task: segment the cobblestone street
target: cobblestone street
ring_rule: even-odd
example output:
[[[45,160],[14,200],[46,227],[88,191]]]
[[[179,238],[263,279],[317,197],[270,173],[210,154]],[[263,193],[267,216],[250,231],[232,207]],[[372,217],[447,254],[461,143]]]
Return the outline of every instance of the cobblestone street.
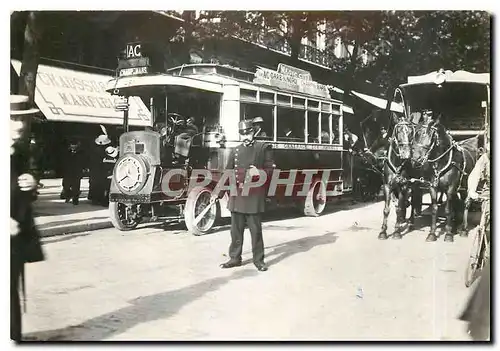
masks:
[[[399,240],[378,241],[377,237],[381,223],[382,203],[350,205],[343,201],[329,206],[329,213],[317,218],[269,218],[263,226],[269,272],[258,272],[252,264],[249,233],[245,236],[243,266],[228,270],[219,269],[219,264],[227,259],[226,254],[229,243],[229,232],[227,224],[217,232],[199,237],[188,235],[181,227],[165,229],[151,226],[127,233],[109,229],[44,239],[48,261],[27,266],[28,311],[24,320],[24,332],[27,339],[46,340],[364,340],[468,340],[463,322],[457,320],[469,291],[464,285],[463,274],[471,240],[457,237],[454,243],[444,243],[442,237],[435,243],[425,243],[430,218],[426,215],[417,222],[417,229]],[[389,225],[392,230],[395,215],[392,209]]]

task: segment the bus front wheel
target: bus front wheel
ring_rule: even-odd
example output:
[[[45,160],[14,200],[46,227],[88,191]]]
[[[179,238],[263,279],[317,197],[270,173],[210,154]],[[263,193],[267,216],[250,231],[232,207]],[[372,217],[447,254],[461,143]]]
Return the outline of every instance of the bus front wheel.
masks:
[[[219,212],[218,203],[210,204],[212,192],[210,188],[197,186],[190,191],[187,198],[184,213],[185,224],[189,232],[198,236],[208,233],[214,226],[216,221],[219,216]],[[208,205],[211,208],[207,209]]]
[[[133,213],[133,209],[122,203],[116,202],[109,202],[109,213],[111,222],[113,226],[117,229],[121,231],[126,231],[131,230],[136,228],[139,223],[136,214]]]

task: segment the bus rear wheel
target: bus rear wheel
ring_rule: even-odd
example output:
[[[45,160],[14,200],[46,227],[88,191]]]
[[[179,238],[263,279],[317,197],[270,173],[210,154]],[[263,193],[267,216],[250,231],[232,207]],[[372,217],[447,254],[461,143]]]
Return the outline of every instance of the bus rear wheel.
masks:
[[[212,192],[211,188],[197,186],[190,191],[187,198],[184,213],[184,218],[188,231],[194,235],[199,236],[208,233],[214,226],[220,212],[218,203],[210,204]],[[205,212],[201,218],[198,218],[198,222],[196,222],[198,216],[200,216],[203,212]],[[211,207],[207,211],[203,211],[209,206]]]
[[[307,195],[303,203],[303,211],[306,216],[311,216],[316,217],[320,215],[324,210],[326,206],[326,187],[323,181],[317,180],[312,185],[309,190]]]
[[[136,217],[132,215],[132,210],[122,203],[116,202],[109,202],[109,213],[111,222],[113,226],[117,229],[121,231],[127,231],[135,229],[139,223],[139,221]]]

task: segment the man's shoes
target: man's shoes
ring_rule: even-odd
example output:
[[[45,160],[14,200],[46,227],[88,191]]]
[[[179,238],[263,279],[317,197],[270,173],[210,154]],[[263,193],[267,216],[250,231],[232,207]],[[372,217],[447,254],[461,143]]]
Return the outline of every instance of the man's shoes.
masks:
[[[220,265],[221,268],[226,269],[241,266],[242,263],[241,260],[237,260],[231,259],[230,260]]]
[[[68,203],[72,200],[70,198],[66,198],[65,201],[65,203]]]
[[[72,201],[73,205],[78,205],[79,203],[79,199],[78,198],[74,198]]]
[[[255,263],[255,265],[258,271],[267,271],[268,269],[267,265],[263,262],[259,263]]]

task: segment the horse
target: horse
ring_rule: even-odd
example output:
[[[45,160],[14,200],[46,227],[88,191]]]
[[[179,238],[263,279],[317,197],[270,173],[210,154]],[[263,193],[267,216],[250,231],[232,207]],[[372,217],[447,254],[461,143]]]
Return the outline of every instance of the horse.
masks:
[[[385,159],[383,171],[383,188],[385,203],[383,214],[383,221],[381,231],[377,237],[381,240],[387,239],[387,222],[390,211],[391,200],[393,195],[397,199],[396,206],[396,213],[397,217],[393,239],[401,239],[402,227],[403,223],[406,219],[406,210],[408,206],[408,200],[411,195],[412,209],[410,219],[410,226],[413,226],[415,215],[419,208],[418,206],[421,195],[418,188],[408,183],[411,167],[411,162],[412,141],[414,133],[414,124],[406,119],[401,119],[394,125],[387,149],[387,158]]]
[[[445,213],[446,217],[445,236],[444,240],[449,243],[454,241],[453,233],[455,229],[456,214],[460,212],[457,207],[462,204],[465,199],[463,192],[460,200],[458,194],[461,184],[466,184],[467,176],[471,171],[478,158],[478,137],[473,137],[457,143],[438,120],[421,125],[416,128],[411,153],[411,169],[420,175],[418,182],[429,188],[431,200],[431,212],[432,216],[430,232],[425,241],[432,242],[437,240],[436,234],[438,205],[437,198],[438,191],[442,191],[446,196]]]

